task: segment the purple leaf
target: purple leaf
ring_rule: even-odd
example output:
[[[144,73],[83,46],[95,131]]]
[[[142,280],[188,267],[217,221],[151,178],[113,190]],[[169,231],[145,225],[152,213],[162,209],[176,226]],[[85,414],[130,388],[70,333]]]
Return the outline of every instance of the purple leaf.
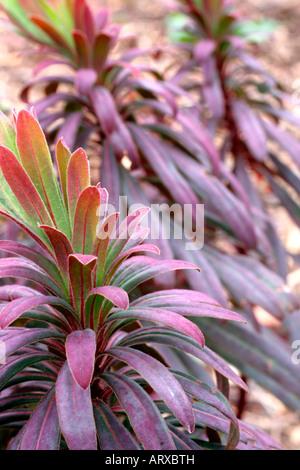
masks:
[[[194,323],[178,314],[166,309],[152,308],[145,308],[144,305],[141,309],[137,308],[130,308],[125,312],[117,312],[113,313],[107,317],[106,322],[116,321],[122,319],[135,319],[142,320],[159,323],[168,326],[177,330],[189,336],[199,343],[201,347],[204,347],[205,340],[201,332],[198,327],[196,327]]]
[[[103,402],[98,402],[94,407],[94,414],[98,436],[101,450],[141,450],[138,444],[130,433],[122,423],[118,419],[108,406]],[[122,381],[126,382],[126,378]]]
[[[0,313],[0,327],[5,328],[16,320],[24,313],[28,310],[35,308],[42,305],[54,305],[61,306],[65,308],[70,312],[70,316],[75,316],[72,312],[71,306],[65,301],[59,297],[39,295],[32,296],[28,296],[24,297],[14,300],[5,306]]]
[[[201,63],[206,60],[207,60],[208,57],[212,55],[215,50],[217,45],[215,41],[213,40],[208,39],[206,40],[201,40],[195,45],[194,50],[194,56],[196,60],[200,63]]]
[[[97,287],[91,290],[87,295],[86,300],[91,296],[93,295],[97,295],[102,296],[111,302],[119,308],[126,311],[129,305],[129,300],[128,295],[126,291],[120,288],[112,286],[103,286],[101,287]]]
[[[81,388],[85,390],[90,386],[94,372],[94,368],[96,345],[96,340],[95,331],[86,328],[85,330],[72,332],[67,338],[66,343],[66,353],[69,367],[74,379]]]
[[[149,384],[161,398],[188,431],[192,432],[194,428],[194,419],[189,400],[178,382],[165,366],[155,359],[148,355],[140,351],[124,347],[122,348],[116,347],[105,351],[105,354],[110,355],[126,363],[140,374]]]
[[[267,149],[266,136],[259,119],[249,106],[241,100],[231,100],[231,106],[236,125],[243,135],[247,146],[249,150],[257,161],[264,161],[267,155]]]
[[[53,388],[48,392],[35,409],[25,428],[18,446],[19,450],[59,450],[60,434],[60,428],[56,406],[55,389]]]
[[[88,95],[93,87],[97,79],[97,74],[95,70],[93,69],[81,69],[77,72],[75,82],[77,90],[80,96],[81,95]]]
[[[113,284],[117,284],[128,292],[141,283],[156,276],[157,275],[176,270],[189,269],[201,271],[194,265],[187,262],[175,260],[167,260],[165,261],[153,259],[145,256],[137,256],[124,262],[116,273],[112,280]]]
[[[44,328],[40,329],[36,328],[31,329],[25,328],[18,328],[12,331],[8,328],[3,331],[7,332],[7,335],[3,337],[0,329],[0,336],[1,340],[5,345],[5,354],[7,358],[12,354],[16,352],[24,346],[39,341],[50,338],[57,338],[64,339],[64,335],[56,331],[50,329]]]
[[[97,450],[97,442],[96,433],[90,389],[83,390],[75,381],[71,373],[67,362],[65,362],[58,376],[56,387],[56,401],[61,429],[70,450]]]
[[[138,384],[124,375],[113,373],[108,374],[103,374],[101,377],[112,389],[127,414],[131,424],[138,438],[142,443],[145,450],[175,450],[175,447],[167,427],[158,410],[149,396]]]

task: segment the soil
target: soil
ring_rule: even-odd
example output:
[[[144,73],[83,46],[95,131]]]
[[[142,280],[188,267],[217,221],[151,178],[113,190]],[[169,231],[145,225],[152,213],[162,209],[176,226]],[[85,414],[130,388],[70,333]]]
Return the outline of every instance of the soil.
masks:
[[[272,41],[264,45],[260,59],[268,70],[280,81],[291,95],[300,88],[300,43],[298,39],[298,33],[300,21],[300,0],[238,0],[237,3],[242,11],[256,19],[268,17],[279,21],[279,25]],[[156,44],[168,44],[164,31],[164,21],[167,11],[167,0],[125,0],[93,0],[92,3],[99,7],[106,7],[112,9],[114,21],[124,24],[124,32],[135,37],[126,38],[128,44],[143,48]],[[10,110],[15,107],[19,110],[23,105],[19,96],[20,91],[23,85],[32,78],[33,68],[39,57],[28,54],[28,43],[9,29],[4,14],[0,12],[0,105],[2,109]],[[243,419],[248,422],[260,427],[266,431],[286,449],[300,450],[300,415],[287,409],[280,401],[251,381],[249,387],[250,391]],[[300,231],[294,226],[286,215],[279,211],[277,215],[279,233],[290,251],[299,252]],[[289,277],[289,285],[300,293],[300,269],[293,268]],[[294,112],[300,115],[300,99],[299,104],[294,106]]]

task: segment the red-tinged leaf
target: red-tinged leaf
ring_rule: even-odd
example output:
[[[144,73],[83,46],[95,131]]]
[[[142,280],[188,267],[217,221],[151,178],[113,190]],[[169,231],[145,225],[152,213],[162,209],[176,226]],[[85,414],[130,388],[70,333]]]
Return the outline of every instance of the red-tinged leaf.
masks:
[[[24,430],[24,426],[23,428],[21,428],[14,438],[11,440],[7,448],[7,450],[18,450],[18,447]]]
[[[226,417],[231,421],[232,425],[230,431],[228,435],[227,448],[233,450],[237,445],[239,441],[239,428],[238,421],[229,403],[222,393],[215,389],[211,389],[207,384],[203,384],[192,377],[187,376],[176,372],[176,378],[181,384],[185,391],[197,399],[213,407],[222,413]]]
[[[102,374],[101,377],[111,388],[125,411],[138,439],[142,444],[145,450],[175,450],[175,447],[165,422],[157,408],[147,393],[135,382],[124,375],[113,373]]]
[[[97,78],[97,74],[95,70],[87,68],[83,68],[77,72],[75,81],[77,90],[80,95],[88,95],[91,90],[96,82]]]
[[[47,275],[35,265],[30,263],[29,261],[25,262],[25,261],[19,258],[14,258],[10,257],[2,260],[0,260],[0,277],[14,277],[20,279],[24,278],[34,282],[44,287],[48,291],[57,295],[62,298],[65,296],[63,292],[59,283],[58,284],[54,281]]]
[[[103,286],[101,287],[97,287],[91,290],[88,294],[86,298],[87,299],[92,296],[94,295],[98,295],[105,298],[111,302],[119,308],[123,310],[127,309],[129,305],[129,300],[127,292],[120,288],[112,286]]]
[[[40,227],[46,234],[49,240],[54,252],[56,261],[62,274],[66,277],[68,273],[68,256],[74,253],[74,251],[68,239],[64,233],[58,230],[48,226],[44,225],[40,225]]]
[[[174,348],[194,356],[210,366],[240,387],[248,391],[247,387],[237,374],[232,371],[225,361],[206,346],[202,350],[199,344],[193,339],[177,331],[161,327],[147,327],[128,334],[126,338],[122,339],[120,344],[127,346],[133,346],[137,344],[154,343],[162,344],[169,347]]]
[[[199,445],[183,432],[181,430],[169,423],[168,424],[169,430],[175,444],[177,451],[182,450],[186,451],[189,450],[203,450]]]
[[[150,133],[133,124],[130,124],[129,128],[141,152],[145,157],[155,172],[159,175],[172,197],[181,204],[196,204],[199,202],[191,187],[177,170],[177,169],[170,158],[168,158],[169,153],[167,153],[162,147],[158,148],[158,144],[157,139],[153,138]]]
[[[86,6],[86,0],[74,0],[73,5],[73,11],[76,29],[81,30],[85,29],[84,28],[84,14]]]
[[[59,282],[61,278],[60,272],[52,261],[40,252],[33,249],[33,248],[21,243],[17,242],[2,240],[4,241],[0,241],[0,250],[13,254],[18,255],[33,262],[47,273],[53,279]]]
[[[125,319],[135,319],[158,323],[168,326],[177,330],[180,332],[184,333],[195,340],[203,349],[205,342],[205,340],[201,332],[198,327],[196,327],[194,323],[182,316],[169,310],[156,308],[154,309],[142,307],[141,309],[131,307],[124,312],[115,312],[108,316],[105,322],[112,322]]]
[[[223,96],[222,86],[216,66],[216,60],[214,56],[209,56],[202,66],[205,82],[202,89],[204,100],[207,104],[212,112],[213,116],[216,121],[220,119],[224,116],[225,109],[224,94]]]
[[[195,46],[193,52],[196,60],[200,63],[201,63],[206,60],[207,60],[208,57],[212,55],[215,50],[217,46],[216,42],[215,41],[210,39],[205,39],[207,40],[200,40]]]
[[[266,157],[267,153],[267,149],[266,136],[259,119],[252,110],[247,104],[240,100],[231,100],[231,106],[235,122],[238,128],[242,133],[247,146],[249,150],[255,159],[259,161],[264,161]]]
[[[68,362],[65,362],[59,374],[56,384],[56,402],[61,430],[70,450],[97,450],[97,441],[95,423],[93,413],[93,409],[90,389],[83,390],[75,381],[69,369]]]
[[[119,209],[119,197],[121,193],[120,166],[116,159],[114,152],[111,146],[106,139],[103,143],[102,159],[101,168],[101,182],[104,187],[108,190],[110,201],[110,203],[114,205],[116,211],[120,210]]]
[[[95,18],[96,24],[96,29],[99,31],[103,29],[108,25],[109,17],[110,12],[108,8],[101,8],[96,14]]]
[[[86,330],[73,332],[67,337],[66,344],[66,354],[70,370],[75,381],[82,389],[86,390],[90,385],[93,377],[94,369],[96,346],[96,339],[95,332],[90,329],[84,329]]]
[[[30,367],[37,363],[45,361],[53,361],[57,360],[57,356],[54,355],[47,352],[32,352],[28,354],[23,354],[19,356],[8,359],[5,364],[0,367],[0,390],[4,389],[11,379],[18,375],[22,371],[27,367]]]
[[[68,204],[70,217],[72,222],[73,222],[77,202],[80,194],[86,188],[90,185],[90,175],[89,164],[86,153],[83,149],[77,149],[72,155],[69,161],[67,169],[67,184]]]
[[[10,285],[5,285],[0,287],[0,300],[5,301],[9,301],[9,302],[18,298],[30,295],[36,294],[36,290],[32,288],[18,284],[8,284]]]
[[[223,287],[219,278],[206,257],[202,252],[204,250],[192,251],[186,251],[184,244],[183,242],[177,241],[172,245],[174,249],[174,254],[177,259],[185,260],[201,267],[202,275],[199,276],[197,272],[189,270],[185,272],[185,276],[191,288],[197,291],[204,292],[217,301],[217,303],[224,307],[227,307],[228,303]]]
[[[52,221],[48,212],[42,200],[35,187],[16,157],[10,150],[4,147],[0,147],[0,165],[3,175],[27,216],[32,222],[46,223],[52,226]]]
[[[0,400],[0,408],[1,412],[7,410],[20,406],[31,404],[36,404],[42,399],[44,394],[37,390],[32,393],[30,392],[12,393],[8,395],[2,393],[3,396]]]
[[[123,424],[119,420],[107,405],[103,402],[98,402],[94,407],[94,414],[99,441],[101,450],[141,450],[138,444]]]
[[[97,232],[97,236],[96,240],[92,249],[92,255],[97,256],[96,285],[101,285],[104,275],[104,270],[106,259],[107,254],[107,250],[110,240],[112,233],[114,232],[119,214],[115,213],[109,216],[105,219]]]
[[[59,450],[60,436],[60,429],[56,404],[55,390],[53,387],[45,396],[37,406],[26,425],[19,444],[19,450]]]
[[[117,285],[128,292],[143,282],[161,274],[176,270],[191,269],[201,271],[194,265],[187,262],[175,260],[167,260],[165,261],[153,259],[145,256],[137,256],[124,262],[116,273],[112,280],[112,283]]]
[[[35,295],[33,296],[29,296],[23,297],[16,299],[9,303],[1,310],[0,315],[0,327],[5,328],[16,320],[24,313],[28,310],[44,305],[50,305],[59,306],[63,307],[69,311],[69,315],[73,318],[74,314],[70,306],[67,302],[62,299],[58,297],[41,295]]]
[[[149,211],[149,207],[141,207],[129,214],[129,215],[120,225],[116,231],[116,239],[109,248],[109,252],[107,256],[106,267],[110,267],[116,259],[122,252],[122,251],[126,246],[130,239],[134,239],[136,231],[141,221]]]
[[[214,338],[214,349],[224,357],[229,362],[233,364],[240,370],[279,398],[291,409],[299,409],[299,386],[300,374],[299,367],[291,362],[291,349],[282,339],[279,335],[263,329],[259,332],[249,323],[246,327],[236,323],[229,324],[224,326],[214,321],[207,319],[201,321],[201,326],[208,337]],[[273,345],[276,344],[275,351]]]
[[[0,414],[0,424],[2,428],[2,426],[9,427],[13,427],[17,422],[20,426],[21,423],[25,422],[30,418],[31,414],[31,410],[19,408],[16,410],[8,410],[1,413]]]
[[[145,252],[149,252],[158,255],[160,254],[160,251],[158,247],[154,245],[148,244],[143,244],[140,246],[136,246],[131,248],[120,254],[110,266],[108,270],[108,272],[104,282],[108,283],[111,278],[114,274],[118,268],[127,258],[133,254],[135,254]]]
[[[27,234],[30,238],[36,242],[38,246],[42,248],[42,250],[49,254],[51,258],[52,254],[50,248],[45,241],[41,235],[40,229],[35,231],[35,228],[31,226],[29,222],[22,221],[15,215],[11,214],[6,210],[0,209],[0,214],[5,217],[7,217],[10,221],[14,222],[17,226],[23,230],[23,232]]]
[[[16,131],[12,123],[11,122],[4,113],[0,110],[0,145],[9,148],[18,158],[18,152],[16,144]]]
[[[116,117],[116,129],[109,135],[107,139],[111,146],[115,155],[120,161],[124,156],[128,157],[131,162],[131,168],[134,169],[138,168],[140,164],[140,158],[138,149],[134,140],[127,126],[123,121],[119,114]]]
[[[140,374],[144,378],[160,397],[188,431],[192,432],[194,428],[194,417],[189,400],[178,382],[165,366],[155,359],[140,351],[127,348],[120,348],[116,347],[105,351],[105,355],[110,355],[126,363]]]
[[[82,322],[84,322],[85,304],[85,300],[87,295],[92,288],[92,272],[95,266],[97,258],[90,255],[85,255],[75,254],[69,256],[69,269],[70,289],[70,293],[72,305],[75,310],[80,317]]]
[[[241,302],[245,299],[254,304],[259,305],[279,319],[283,319],[283,309],[280,301],[280,297],[274,288],[271,288],[268,276],[264,279],[260,279],[261,273],[259,269],[260,262],[255,262],[248,266],[245,261],[243,262],[243,258],[235,257],[231,257],[227,255],[222,255],[215,251],[209,250],[208,257],[219,276],[237,301]],[[267,274],[264,271],[264,276]],[[271,271],[269,276],[272,276]],[[276,288],[280,287],[277,284]]]
[[[285,131],[278,126],[271,122],[266,120],[261,121],[263,126],[270,138],[276,141],[292,158],[298,167],[300,169],[300,145],[299,140],[294,137],[289,133]]]
[[[23,110],[18,113],[17,120],[17,143],[22,164],[27,173],[37,190],[47,208],[55,226],[64,232],[68,237],[70,234],[70,226],[66,211],[59,188],[52,162],[51,157],[44,134],[37,120],[26,110]],[[48,225],[53,225],[46,220],[43,221]]]
[[[256,442],[256,444],[266,450],[282,450],[282,447],[271,437],[264,431],[260,429],[258,429],[252,425],[243,421],[239,420],[239,424],[241,429],[242,429],[250,434],[252,434]]]
[[[96,238],[98,221],[99,221],[100,199],[100,193],[98,188],[94,186],[93,187],[89,186],[83,190],[78,199],[74,216],[74,224],[72,241],[72,245],[76,253],[90,254]]]
[[[216,306],[220,306],[217,301],[213,299],[206,294],[199,292],[191,290],[185,289],[168,289],[148,294],[140,297],[136,300],[131,303],[131,306],[140,305],[142,304],[146,306],[153,307],[167,307],[171,306],[175,308],[176,306],[180,307],[188,304],[188,307],[196,307],[203,303],[211,304]]]
[[[112,134],[117,128],[117,123],[118,111],[116,107],[115,101],[111,94],[109,90],[103,87],[97,87],[90,91],[90,98],[94,108],[97,117],[99,121],[104,133],[108,136]]]
[[[21,95],[21,100],[28,104],[30,103],[29,93],[32,88],[37,85],[51,86],[51,88],[56,90],[59,84],[62,83],[69,85],[71,85],[75,82],[72,76],[64,75],[53,75],[51,76],[43,76],[29,81],[22,90]],[[55,96],[60,94],[52,92],[48,97],[52,96],[53,100]],[[33,110],[39,115],[37,111],[36,104]]]
[[[220,172],[220,156],[210,135],[203,125],[199,119],[195,119],[195,116],[187,111],[179,113],[177,118],[183,127],[183,131],[193,135],[195,139],[201,146],[205,151],[211,160],[212,166],[217,177]]]
[[[84,30],[90,44],[93,41],[95,32],[95,21],[93,13],[91,9],[87,3],[86,2],[84,13],[83,22],[84,26]]]
[[[24,346],[30,344],[50,338],[63,339],[66,337],[57,331],[45,328],[41,329],[37,328],[30,329],[26,328],[17,328],[11,332],[6,326],[7,335],[2,336],[0,332],[1,341],[5,344],[5,353],[6,357],[8,357],[19,350]]]
[[[59,129],[56,135],[55,140],[57,141],[63,137],[66,144],[71,149],[75,149],[75,145],[78,134],[80,130],[81,120],[82,122],[83,113],[81,109],[80,111],[76,111],[68,114]],[[65,202],[65,203],[67,207],[67,202]],[[47,126],[44,124],[45,128]]]
[[[246,321],[241,315],[221,307],[217,302],[207,295],[190,290],[172,289],[173,290],[160,291],[156,293],[143,296],[131,303],[131,307],[146,308],[150,307],[171,310],[182,315],[191,316],[200,316],[217,318],[227,320],[232,320],[246,323]]]
[[[80,68],[88,68],[90,65],[90,56],[88,44],[86,35],[81,32],[82,31],[76,30],[71,33],[73,34],[72,35],[74,40],[77,56],[77,63]]]
[[[99,71],[99,75],[102,72],[106,62],[106,60],[110,51],[110,50],[112,39],[110,35],[105,33],[99,33],[96,37],[94,43],[94,45],[92,49],[93,55],[93,65],[95,70]]]
[[[56,28],[49,22],[44,18],[41,16],[36,15],[32,15],[31,17],[31,21],[43,31],[56,45],[61,47],[66,50],[71,57],[73,57],[74,53],[68,43]]]
[[[138,90],[142,89],[145,92],[149,92],[155,95],[159,95],[164,98],[165,102],[169,105],[172,111],[172,117],[176,116],[178,109],[174,95],[174,94],[169,91],[163,82],[151,80],[144,79],[139,77],[140,78],[129,78],[126,82],[130,91],[129,90],[129,94],[133,90]]]
[[[212,176],[209,177],[194,160],[175,150],[173,156],[178,167],[190,181],[195,188],[195,192],[208,204],[212,206],[214,210],[221,218],[237,235],[249,248],[254,248],[257,244],[255,229],[252,215],[242,202],[233,195],[231,191],[217,178]]]

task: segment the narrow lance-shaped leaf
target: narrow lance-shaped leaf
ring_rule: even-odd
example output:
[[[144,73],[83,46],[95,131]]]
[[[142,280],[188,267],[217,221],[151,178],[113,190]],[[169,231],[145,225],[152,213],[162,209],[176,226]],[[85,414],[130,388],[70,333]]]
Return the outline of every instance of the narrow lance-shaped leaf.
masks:
[[[54,171],[50,153],[42,130],[38,122],[28,111],[22,110],[17,117],[17,144],[19,151],[21,160],[25,170],[35,186],[39,194],[47,208],[53,222],[56,227],[64,232],[68,237],[70,234],[70,225]],[[45,221],[49,225],[51,225]]]
[[[31,181],[28,175],[14,154],[10,150],[5,147],[0,147],[0,166],[4,177],[26,214],[27,218],[31,220],[32,225],[39,223],[45,223],[51,226],[53,223],[50,217],[50,215],[46,207],[37,190]]]
[[[266,136],[262,126],[259,119],[252,110],[247,104],[240,100],[232,100],[231,105],[235,121],[238,128],[243,134],[246,144],[248,148],[256,160],[260,161],[264,161],[266,157],[267,152],[266,141]]]
[[[170,409],[188,431],[192,432],[194,428],[194,419],[189,400],[178,382],[165,366],[155,359],[140,351],[131,349],[126,347],[121,348],[117,347],[105,351],[105,354],[110,355],[126,363],[144,377],[149,384],[164,401]]]
[[[132,290],[136,286],[145,281],[152,278],[157,275],[176,270],[187,269],[191,269],[201,271],[196,266],[190,263],[176,260],[165,260],[167,261],[153,259],[145,256],[137,256],[132,259],[125,261],[112,279],[112,283],[117,285],[128,291]]]
[[[53,249],[55,255],[55,259],[63,276],[67,277],[68,273],[68,259],[69,255],[74,254],[72,246],[68,239],[64,233],[58,230],[53,228],[45,225],[40,225],[40,227],[46,234],[50,242]]]
[[[67,186],[68,202],[69,212],[72,225],[73,224],[74,216],[78,198],[82,191],[90,185],[90,176],[89,163],[86,154],[83,149],[77,149],[72,155],[69,161],[67,168]]]
[[[136,434],[143,446],[145,450],[175,450],[175,447],[165,422],[162,418],[160,413],[147,393],[135,382],[122,374],[112,373],[106,373],[100,377],[110,386],[123,407]]]
[[[66,207],[68,207],[67,184],[67,168],[69,161],[71,157],[71,153],[64,143],[63,138],[61,138],[58,142],[56,148],[56,158],[58,166],[60,178],[61,186]]]
[[[141,450],[137,442],[126,428],[119,420],[107,405],[103,402],[98,402],[94,407],[94,414],[99,441],[101,450]]]
[[[75,381],[71,373],[67,362],[66,361],[60,371],[56,384],[56,401],[60,425],[61,429],[70,450],[97,450],[96,428],[94,419],[90,388],[83,390]]]
[[[69,268],[70,288],[70,292],[72,304],[77,313],[81,319],[82,323],[84,324],[85,303],[85,299],[87,295],[90,291],[92,287],[92,272],[95,266],[96,262],[96,257],[89,255],[74,254],[69,256]]]
[[[49,305],[60,306],[64,308],[68,311],[71,318],[74,316],[74,312],[68,302],[59,297],[43,295],[31,295],[16,299],[9,303],[1,310],[0,315],[0,324],[1,328],[5,328],[16,320],[24,313],[28,310],[44,305]]]
[[[90,186],[83,190],[78,199],[75,211],[74,220],[74,224],[72,240],[72,245],[75,252],[86,254],[90,254],[96,238],[98,221],[99,221],[100,197],[100,193],[97,187],[90,187]]]
[[[154,309],[142,307],[141,309],[137,308],[130,308],[124,312],[115,312],[108,316],[106,322],[112,322],[117,320],[128,319],[135,319],[148,321],[162,324],[170,327],[182,332],[191,337],[200,344],[201,347],[204,347],[205,340],[201,332],[198,327],[195,327],[194,323],[182,316],[176,313],[166,309],[152,308]]]
[[[53,387],[44,397],[35,409],[25,428],[18,446],[19,450],[59,450],[60,434],[60,429],[56,405],[55,389]]]
[[[96,340],[95,333],[92,329],[88,329],[81,331],[74,331],[67,337],[66,346],[66,353],[70,371],[77,384],[83,389],[85,390],[90,386],[94,372],[94,368],[96,345]]]

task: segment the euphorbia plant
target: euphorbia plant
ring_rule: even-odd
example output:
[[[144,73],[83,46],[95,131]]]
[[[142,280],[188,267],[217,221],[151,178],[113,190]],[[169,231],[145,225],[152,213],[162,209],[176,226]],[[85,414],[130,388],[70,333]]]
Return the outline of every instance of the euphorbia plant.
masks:
[[[299,153],[299,141],[290,133],[284,130],[281,125],[285,120],[299,127],[300,120],[285,106],[289,99],[280,84],[262,65],[256,57],[261,42],[270,38],[270,34],[274,29],[274,22],[267,20],[255,22],[237,13],[234,1],[181,0],[172,6],[168,22],[170,37],[180,48],[181,56],[175,65],[176,70],[171,79],[172,84],[180,85],[198,95],[201,108],[193,117],[204,122],[218,143],[224,166],[231,169],[231,174],[239,183],[241,198],[250,209],[263,233],[254,257],[245,256],[244,247],[239,246],[236,254],[229,256],[210,250],[208,258],[235,301],[242,298],[241,293],[248,290],[253,274],[265,279],[266,285],[275,281],[278,290],[281,282],[275,271],[285,280],[288,272],[288,255],[276,232],[276,223],[268,210],[282,205],[298,225],[300,223],[298,200],[300,184],[298,175],[300,166]],[[289,343],[282,344],[282,337],[290,338],[285,331],[278,328],[279,337],[270,332],[262,339],[262,329],[251,308],[257,303],[269,312],[275,312],[275,296],[273,306],[262,303],[244,294],[249,302],[247,308],[253,320],[253,331],[233,328],[226,333],[214,325],[208,325],[207,334],[218,346],[219,352],[230,361],[232,344],[230,337],[234,338],[237,346],[241,341],[250,353],[254,345],[259,351],[257,360],[263,359],[266,372],[268,360],[281,362],[281,371],[273,375],[271,382],[265,375],[250,369],[248,361],[235,359],[234,363],[247,375],[249,374],[264,386],[269,382],[267,387],[289,406],[298,409],[300,405],[299,399],[295,400],[296,382],[292,385],[293,393],[287,393],[286,383],[290,383],[289,378],[295,374],[299,381],[299,370],[291,365]],[[265,288],[257,286],[251,293],[261,294]],[[276,342],[279,346],[276,353],[272,345]],[[254,260],[258,258],[262,261],[259,266]],[[267,271],[261,264],[267,265],[271,270]],[[283,313],[287,311],[286,306],[282,306]],[[293,326],[293,319],[286,322]],[[282,149],[286,154],[282,159]],[[293,306],[297,311],[297,301]],[[286,315],[278,315],[283,319]]]
[[[194,270],[186,270],[181,286],[202,291],[214,298],[224,307],[233,305],[255,324],[255,330],[237,324],[233,332],[230,324],[205,323],[208,339],[229,361],[277,395],[290,407],[300,408],[299,371],[290,361],[290,349],[277,338],[273,338],[255,323],[252,307],[259,305],[280,320],[287,313],[298,307],[299,303],[292,294],[284,291],[284,280],[273,273],[275,260],[273,246],[280,246],[271,220],[261,215],[235,174],[229,170],[214,145],[212,137],[199,120],[199,108],[182,109],[176,102],[177,95],[187,98],[188,94],[152,67],[137,64],[133,60],[144,51],[128,50],[119,56],[114,54],[114,48],[119,38],[119,27],[110,24],[107,10],[94,14],[85,0],[57,2],[65,11],[64,16],[51,6],[51,2],[1,1],[0,2],[24,36],[40,46],[46,58],[36,68],[37,75],[51,65],[62,64],[69,66],[69,75],[46,74],[26,85],[22,95],[23,99],[31,104],[31,89],[44,84],[45,96],[34,104],[40,121],[50,143],[56,143],[62,134],[72,149],[89,142],[101,157],[101,182],[109,191],[111,200],[116,203],[120,194],[127,196],[131,205],[139,201],[148,206],[151,202],[164,201],[171,203],[190,204],[205,203],[205,247],[201,250],[185,251],[185,240],[157,240],[164,257],[176,257],[193,263],[202,268],[203,276],[197,276]],[[169,274],[162,279],[171,287],[175,287],[175,278]],[[275,360],[273,342],[277,342],[276,367],[269,367]],[[268,263],[269,270],[260,261]]]
[[[15,118],[16,131],[5,117],[1,116],[2,140],[0,149],[1,213],[17,223],[28,234],[34,245],[5,240],[0,242],[0,249],[15,256],[0,261],[0,277],[5,278],[25,278],[28,282],[25,287],[14,283],[1,286],[0,338],[5,350],[5,362],[0,368],[0,425],[18,432],[9,444],[8,449],[57,449],[66,445],[71,449],[199,449],[212,446],[205,434],[205,428],[215,429],[221,436],[216,442],[219,447],[236,448],[273,448],[277,445],[265,435],[238,421],[224,395],[190,376],[170,369],[164,357],[152,344],[176,348],[192,355],[213,367],[223,385],[230,379],[240,386],[245,387],[241,379],[217,356],[205,346],[203,334],[186,316],[208,316],[226,320],[243,321],[242,317],[221,307],[207,295],[185,290],[165,290],[138,296],[135,290],[138,285],[157,274],[178,269],[194,269],[194,265],[178,261],[165,261],[140,255],[140,251],[158,254],[156,246],[141,243],[148,232],[139,224],[148,209],[141,208],[133,212],[116,228],[118,213],[106,214],[105,207],[108,201],[107,191],[99,186],[91,186],[87,156],[81,148],[72,154],[61,140],[57,146],[56,155],[60,184],[59,186],[44,135],[35,116],[22,110]],[[135,292],[134,299],[130,301],[130,292]]]
[[[289,214],[296,224],[300,224],[298,200],[299,193],[300,143],[290,132],[283,129],[282,124],[287,122],[298,127],[300,123],[299,118],[288,109],[291,99],[276,78],[263,66],[257,58],[262,43],[269,39],[275,28],[274,21],[266,20],[256,22],[242,15],[236,10],[234,1],[180,0],[170,15],[169,22],[170,36],[187,54],[171,81],[198,92],[202,107],[200,120],[206,120],[213,135],[218,136],[224,163],[233,166],[233,172],[245,190],[244,198],[251,204],[258,217],[263,221],[270,219],[266,213],[267,206],[265,195],[266,191],[258,191],[256,187],[266,188],[268,193],[272,193]],[[274,232],[269,229],[265,232],[273,246],[275,267],[282,277],[287,276],[287,259],[279,241],[275,241]],[[282,158],[283,151],[286,156]]]

